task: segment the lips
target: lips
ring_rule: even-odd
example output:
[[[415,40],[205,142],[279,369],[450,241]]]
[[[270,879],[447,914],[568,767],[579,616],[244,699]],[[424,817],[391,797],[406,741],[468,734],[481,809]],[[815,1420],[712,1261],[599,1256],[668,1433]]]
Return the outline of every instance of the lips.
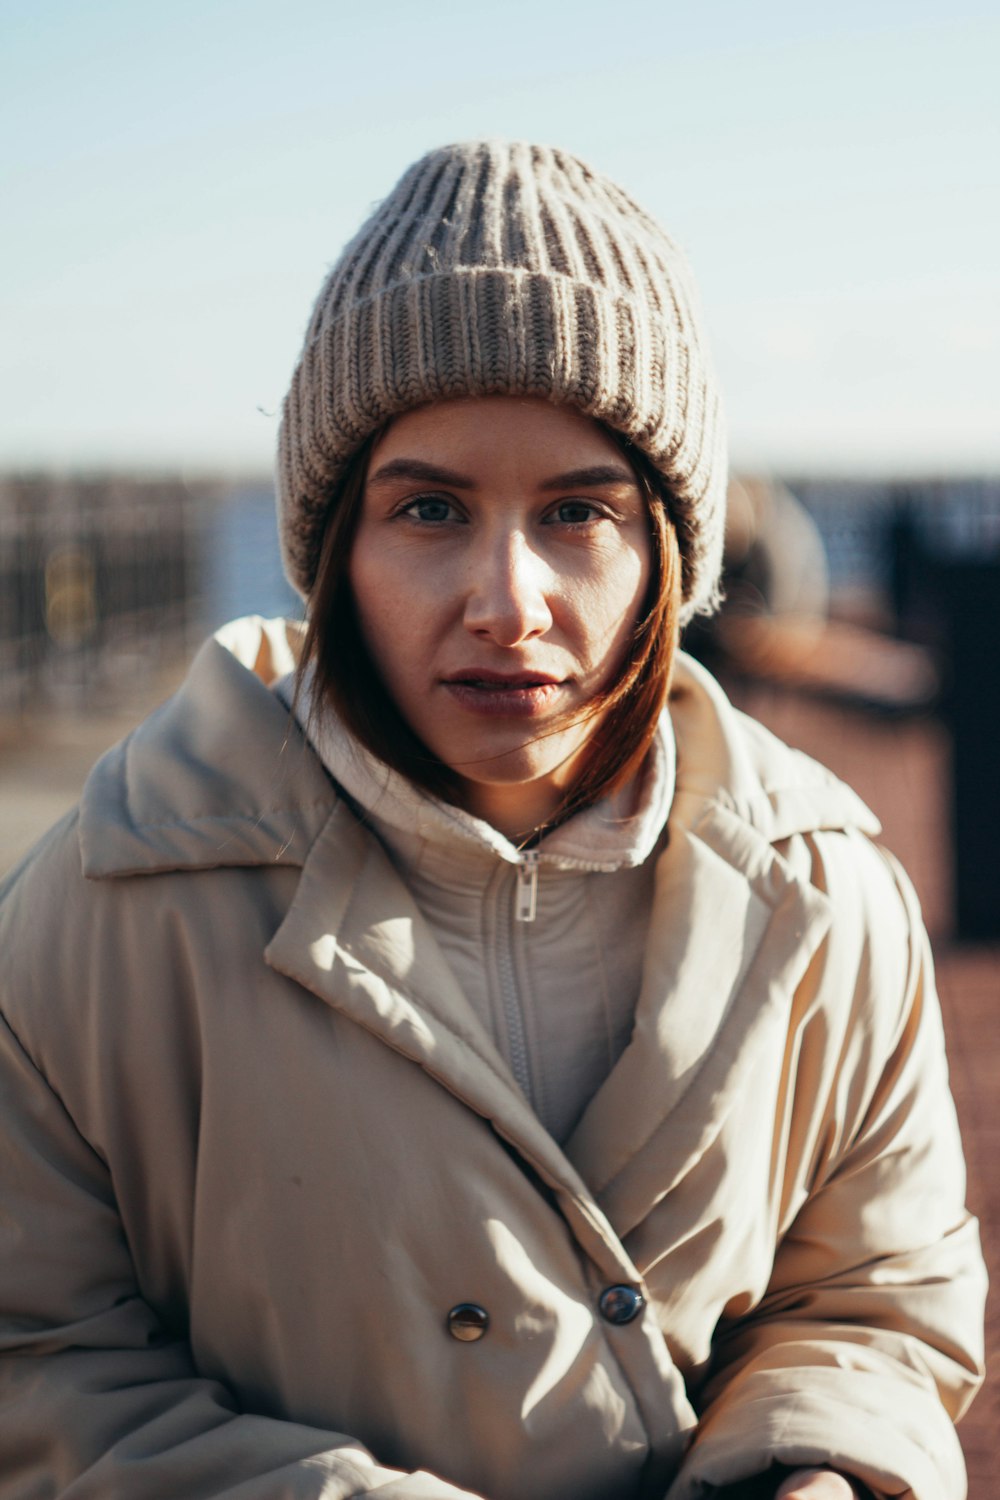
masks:
[[[561,680],[549,674],[530,671],[511,673],[503,673],[488,669],[474,668],[460,670],[447,678],[446,682],[504,689],[516,689],[559,684]]]
[[[457,705],[468,712],[489,716],[531,717],[550,711],[562,696],[564,681],[547,674],[529,671],[506,673],[474,667],[461,670],[443,680],[444,687]]]

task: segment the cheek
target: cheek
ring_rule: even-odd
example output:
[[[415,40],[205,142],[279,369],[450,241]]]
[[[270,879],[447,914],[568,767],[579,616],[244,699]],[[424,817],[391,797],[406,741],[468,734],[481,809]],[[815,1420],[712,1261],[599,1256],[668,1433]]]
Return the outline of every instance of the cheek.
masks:
[[[373,662],[387,685],[396,693],[409,681],[423,655],[422,638],[426,628],[427,600],[423,599],[412,569],[402,568],[380,548],[362,544],[355,548],[348,573],[360,630]]]
[[[596,653],[622,650],[640,617],[649,583],[650,567],[648,556],[639,549],[630,549],[614,559],[614,566],[605,571],[602,577],[591,581],[581,597],[579,614],[585,623]]]
[[[385,677],[389,664],[385,659],[387,644],[393,640],[394,615],[398,612],[397,592],[371,548],[360,543],[355,546],[349,568],[348,575],[361,634],[376,665]]]

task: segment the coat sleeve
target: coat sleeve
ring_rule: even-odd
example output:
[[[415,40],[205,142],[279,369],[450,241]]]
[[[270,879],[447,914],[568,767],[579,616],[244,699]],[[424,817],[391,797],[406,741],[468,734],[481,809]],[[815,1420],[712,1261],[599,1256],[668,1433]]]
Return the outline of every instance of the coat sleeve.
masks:
[[[75,1500],[161,1500],[168,1495],[203,1500],[337,1500],[377,1490],[383,1500],[459,1500],[464,1493],[428,1473],[405,1473],[380,1466],[360,1444],[342,1434],[241,1412],[224,1385],[198,1376],[186,1341],[166,1334],[138,1292],[107,1169],[80,1134],[5,1022],[0,1025],[0,1500],[69,1495]]]
[[[719,1323],[709,1378],[699,1396],[699,1432],[669,1500],[691,1500],[779,1463],[793,1466],[828,1465],[866,1483],[875,1493],[924,1500],[960,1500],[966,1493],[964,1464],[954,1425],[982,1380],[985,1279],[976,1223],[964,1210],[965,1166],[948,1080],[942,1028],[929,948],[912,887],[894,861],[858,835],[828,834],[815,838],[812,878],[828,892],[834,913],[830,937],[796,995],[785,1067],[792,1078],[786,1124],[775,1139],[792,1202],[779,1231],[767,1293],[750,1315]]]

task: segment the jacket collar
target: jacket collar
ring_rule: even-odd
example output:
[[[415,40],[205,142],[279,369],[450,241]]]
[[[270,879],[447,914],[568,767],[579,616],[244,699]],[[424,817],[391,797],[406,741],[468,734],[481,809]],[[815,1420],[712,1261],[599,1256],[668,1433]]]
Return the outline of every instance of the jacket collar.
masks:
[[[335,782],[388,851],[393,864],[407,881],[462,889],[471,900],[482,899],[500,864],[522,864],[524,851],[482,819],[428,794],[365,750],[334,715],[314,716],[310,680],[294,701],[294,712],[307,738]],[[673,798],[675,774],[675,743],[669,715],[663,715],[641,769],[623,788],[545,834],[535,846],[534,857],[546,872],[611,872],[640,865],[650,857],[662,835]],[[292,709],[295,685],[291,677],[278,683],[274,692]]]
[[[679,1181],[704,1152],[752,1072],[755,1056],[784,1029],[793,992],[830,924],[827,897],[798,880],[765,841],[729,810],[709,807],[693,827],[675,825],[660,861],[633,1039],[562,1148],[545,1132],[465,998],[405,884],[346,804],[340,802],[308,854],[295,899],[264,955],[269,966],[302,984],[420,1066],[487,1120],[526,1157],[547,1183],[588,1207],[595,1230],[605,1215],[621,1238]]]
[[[316,840],[303,869],[296,897],[264,954],[268,965],[308,988],[426,1070],[454,1094],[493,1123],[500,1133],[525,1153],[548,1182],[582,1194],[583,1187],[556,1144],[527,1105],[520,1089],[464,995],[404,882],[398,877],[385,852],[342,801]]]
[[[838,778],[807,755],[783,743],[760,724],[733,707],[717,681],[694,659],[680,652],[669,704],[677,741],[678,767],[674,808],[670,817],[692,827],[711,809],[728,812],[769,843],[822,830],[856,828],[868,834],[878,834],[881,825],[866,804]]]
[[[715,810],[691,827],[672,823],[670,840],[659,864],[640,995],[632,1038],[622,1057],[590,1103],[564,1149],[621,1236],[640,1223],[703,1156],[769,1046],[781,1048],[795,989],[831,924],[828,897],[795,877],[784,860],[735,816]]]
[[[294,660],[295,628],[277,630],[274,623],[253,619],[227,628],[201,646],[181,690],[97,762],[85,785],[80,806],[80,848],[84,875],[95,877],[159,873],[174,870],[277,863],[301,865],[337,799],[333,787],[290,716],[266,686],[270,677],[284,672]]]
[[[275,862],[301,865],[336,801],[336,791],[300,729],[270,688],[295,667],[302,626],[252,617],[230,624],[203,644],[180,691],[99,761],[87,781],[81,802],[81,844],[84,873],[96,877]],[[709,674],[690,658],[680,654],[669,708],[678,749],[671,822],[693,827],[711,811],[730,815],[769,844],[798,833],[850,826],[877,833],[878,822],[853,791],[807,757],[783,745],[761,727],[735,710]],[[568,859],[585,861],[588,849],[573,844],[572,822],[561,831]]]
[[[682,659],[670,705],[678,744],[677,782],[666,849],[659,862],[643,984],[632,1042],[562,1150],[540,1125],[465,999],[402,879],[334,787],[272,691],[249,668],[276,667],[217,639],[204,646],[181,693],[98,765],[87,784],[80,816],[85,874],[107,876],[278,862],[302,866],[295,897],[264,957],[273,968],[299,982],[421,1066],[493,1124],[552,1186],[569,1194],[592,1234],[607,1248],[605,1212],[621,1237],[680,1179],[719,1128],[758,1051],[783,1023],[795,986],[830,924],[827,898],[798,879],[772,845],[794,833],[853,826],[872,832],[879,826],[861,802],[834,778],[735,712],[708,673]]]

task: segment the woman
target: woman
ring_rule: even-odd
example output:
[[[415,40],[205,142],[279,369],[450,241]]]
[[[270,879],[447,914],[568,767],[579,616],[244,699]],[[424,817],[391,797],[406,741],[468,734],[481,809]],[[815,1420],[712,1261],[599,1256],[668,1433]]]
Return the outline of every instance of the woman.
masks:
[[[965,1483],[953,1425],[979,1381],[983,1275],[964,1180],[925,939],[906,877],[870,841],[877,823],[846,787],[733,711],[711,677],[676,653],[678,625],[715,604],[726,474],[719,405],[686,271],[676,248],[621,190],[557,150],[481,143],[433,152],[412,168],[344,253],[321,291],[284,411],[278,474],[287,568],[309,604],[308,629],[244,621],[207,643],[180,693],[94,769],[78,812],[53,831],[3,893],[3,1175],[0,1251],[0,1498],[348,1497],[570,1500],[762,1495],[798,1500],[889,1494],[956,1500]]]

